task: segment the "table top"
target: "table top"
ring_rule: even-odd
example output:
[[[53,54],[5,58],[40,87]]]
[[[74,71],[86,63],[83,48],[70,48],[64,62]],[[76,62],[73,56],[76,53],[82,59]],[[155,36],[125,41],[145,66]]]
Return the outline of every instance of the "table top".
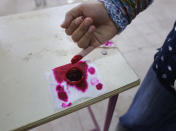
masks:
[[[98,68],[99,74],[107,87],[107,92],[104,94],[95,98],[88,98],[78,101],[77,103],[66,109],[55,110],[54,108],[45,73],[56,67],[69,63],[73,55],[81,50],[73,42],[70,37],[66,36],[63,29],[59,27],[64,18],[66,12],[77,4],[69,5],[52,8],[20,14],[2,17],[0,17],[0,58],[1,62],[0,67],[0,102],[1,106],[0,111],[0,127],[2,131],[18,129],[19,130],[25,130],[39,125],[55,119],[85,107],[133,87],[139,84],[139,80],[137,76],[127,63],[118,50],[118,45],[109,48],[101,47],[96,49],[83,59],[86,60],[91,60],[96,66]],[[108,54],[104,55],[100,54],[102,50],[106,50]],[[117,42],[112,40],[115,44]]]

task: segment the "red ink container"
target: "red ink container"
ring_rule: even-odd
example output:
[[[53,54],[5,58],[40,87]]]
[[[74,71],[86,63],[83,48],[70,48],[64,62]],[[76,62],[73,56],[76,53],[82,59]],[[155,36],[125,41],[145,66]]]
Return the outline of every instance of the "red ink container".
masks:
[[[75,85],[81,83],[85,76],[84,75],[84,74],[81,69],[80,69],[76,67],[73,67],[69,69],[66,73],[66,81],[70,84]]]

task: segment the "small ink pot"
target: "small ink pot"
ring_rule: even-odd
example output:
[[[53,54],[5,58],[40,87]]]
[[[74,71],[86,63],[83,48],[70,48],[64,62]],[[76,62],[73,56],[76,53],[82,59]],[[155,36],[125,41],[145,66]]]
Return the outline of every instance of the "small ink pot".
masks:
[[[67,71],[66,75],[66,79],[68,83],[73,85],[81,83],[81,82],[84,78],[83,72],[78,68],[77,67],[73,67]]]

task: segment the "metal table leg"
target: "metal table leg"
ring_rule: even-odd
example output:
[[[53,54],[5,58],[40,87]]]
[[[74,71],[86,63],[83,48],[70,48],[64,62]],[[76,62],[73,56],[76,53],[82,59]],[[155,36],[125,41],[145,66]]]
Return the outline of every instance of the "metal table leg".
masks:
[[[88,110],[90,114],[94,124],[96,128],[97,129],[91,130],[94,131],[100,131],[100,128],[97,122],[93,112],[90,106],[89,105]]]
[[[118,98],[118,94],[114,96],[113,95],[110,99],[109,97],[108,107],[106,115],[106,117],[104,125],[104,131],[108,131],[109,129],[110,124],[112,119],[113,114],[116,104]],[[91,131],[100,131],[100,126],[99,128],[98,122],[97,122],[93,112],[90,106],[89,105],[88,110],[90,114],[94,124],[96,128]]]
[[[104,125],[104,131],[108,131],[109,129],[113,114],[116,104],[118,96],[118,94],[114,96],[109,99],[108,105],[108,109],[106,115],[106,117]]]

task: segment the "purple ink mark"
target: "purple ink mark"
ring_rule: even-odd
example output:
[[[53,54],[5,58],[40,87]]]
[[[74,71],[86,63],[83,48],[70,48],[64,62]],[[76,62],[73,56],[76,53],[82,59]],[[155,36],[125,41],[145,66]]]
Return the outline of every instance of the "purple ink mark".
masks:
[[[99,82],[100,81],[96,78],[92,78],[90,81],[91,85],[93,85],[93,86],[98,84]]]
[[[104,45],[109,47],[113,46],[114,43],[112,41],[108,41],[104,43]]]
[[[62,106],[64,108],[68,107],[72,105],[72,103],[67,103],[69,104],[62,103],[61,107]]]
[[[74,64],[81,60],[83,57],[81,55],[77,55],[75,56],[71,59],[71,63]]]
[[[95,68],[94,67],[90,67],[89,69],[88,67],[88,72],[93,75],[94,73],[95,75]]]
[[[102,83],[98,83],[96,86],[97,90],[101,90],[103,88],[103,84]]]
[[[66,92],[64,90],[64,86],[58,85],[57,84],[56,89],[58,97],[58,99],[59,99],[66,102],[68,101],[68,96]]]
[[[57,85],[56,88],[57,93],[59,91],[63,91],[64,89],[64,87],[60,85]]]
[[[68,101],[68,97],[66,92],[64,91],[59,91],[58,94],[58,98],[63,101],[67,102]]]

